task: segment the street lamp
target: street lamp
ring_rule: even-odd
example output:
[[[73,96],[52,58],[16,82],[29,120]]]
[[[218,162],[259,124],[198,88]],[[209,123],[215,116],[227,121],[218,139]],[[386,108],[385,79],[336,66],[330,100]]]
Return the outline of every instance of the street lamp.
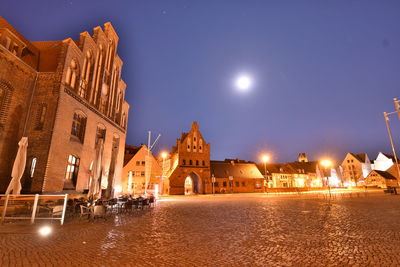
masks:
[[[264,189],[266,192],[266,188],[267,186],[268,187],[268,183],[267,170],[266,165],[270,158],[268,154],[267,156],[266,154],[262,156],[262,160],[264,164],[264,172],[265,178],[267,181],[267,185],[266,187],[265,184],[264,185]]]
[[[167,153],[166,152],[162,152],[161,154],[162,160],[162,166],[161,183],[161,195],[165,194],[164,193],[164,179],[165,167],[164,169],[165,164],[165,160],[167,156]]]
[[[324,167],[325,171],[326,172],[328,168],[332,166],[333,165],[331,160],[327,159],[323,159],[325,160],[321,160],[320,164]],[[331,190],[330,186],[328,172],[326,175],[328,185],[329,195],[331,198]]]

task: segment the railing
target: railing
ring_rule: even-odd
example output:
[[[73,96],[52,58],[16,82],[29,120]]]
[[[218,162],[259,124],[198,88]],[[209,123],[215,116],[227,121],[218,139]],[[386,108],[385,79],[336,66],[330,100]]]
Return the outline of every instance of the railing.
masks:
[[[62,226],[64,222],[68,198],[68,194],[62,195],[42,195],[37,194],[33,195],[0,195],[0,204],[1,218],[0,222],[2,223],[6,220],[29,220],[32,225],[37,220],[59,220]]]

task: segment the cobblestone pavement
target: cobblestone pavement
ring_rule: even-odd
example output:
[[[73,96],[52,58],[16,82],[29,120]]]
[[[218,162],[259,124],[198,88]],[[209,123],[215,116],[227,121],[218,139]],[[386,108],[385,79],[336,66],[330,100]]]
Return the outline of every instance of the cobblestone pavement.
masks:
[[[170,197],[160,201],[154,209],[139,214],[110,217],[107,221],[99,220],[95,222],[71,222],[61,227],[53,223],[54,231],[50,236],[42,237],[37,234],[35,229],[30,227],[0,226],[0,266],[7,266],[400,266],[400,196],[377,194],[348,198],[338,197],[330,201],[311,194],[299,196],[285,196],[247,195],[224,196]]]

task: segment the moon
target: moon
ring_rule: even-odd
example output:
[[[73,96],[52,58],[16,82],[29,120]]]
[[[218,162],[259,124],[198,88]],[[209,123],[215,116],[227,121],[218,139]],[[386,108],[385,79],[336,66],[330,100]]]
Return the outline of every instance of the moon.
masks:
[[[242,92],[247,92],[251,88],[252,82],[250,77],[246,75],[242,75],[237,78],[235,83],[238,90]]]

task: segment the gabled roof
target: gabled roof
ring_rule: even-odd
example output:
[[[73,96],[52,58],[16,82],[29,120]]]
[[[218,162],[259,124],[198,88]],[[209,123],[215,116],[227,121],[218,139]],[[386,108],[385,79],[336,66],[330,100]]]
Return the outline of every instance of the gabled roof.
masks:
[[[304,169],[304,173],[316,173],[318,163],[317,161],[309,162],[299,162],[295,161],[297,162],[291,162],[284,164],[288,167],[293,169],[293,173],[299,173],[299,171],[300,169],[302,174]]]
[[[126,165],[137,153],[142,147],[143,146],[136,146],[126,145],[125,147],[124,162],[123,166],[127,166]]]
[[[227,178],[232,175],[235,178],[245,178],[260,179],[264,178],[258,169],[255,163],[246,162],[246,163],[241,162],[239,163],[223,161],[210,161],[210,166],[211,174],[218,178]]]
[[[355,158],[360,162],[365,163],[367,158],[367,154],[365,153],[353,154],[355,153],[348,153],[351,155]]]
[[[381,176],[386,179],[395,180],[397,180],[396,177],[395,177],[388,172],[386,171],[373,170],[371,173],[374,172],[378,173]]]
[[[291,170],[290,170],[283,166],[283,164],[277,163],[267,163],[264,167],[264,164],[257,164],[257,166],[260,172],[265,175],[265,168],[268,174],[279,173],[291,173]]]
[[[382,153],[382,154],[388,158],[393,160],[393,163],[395,161],[395,157],[394,156],[390,154]]]

